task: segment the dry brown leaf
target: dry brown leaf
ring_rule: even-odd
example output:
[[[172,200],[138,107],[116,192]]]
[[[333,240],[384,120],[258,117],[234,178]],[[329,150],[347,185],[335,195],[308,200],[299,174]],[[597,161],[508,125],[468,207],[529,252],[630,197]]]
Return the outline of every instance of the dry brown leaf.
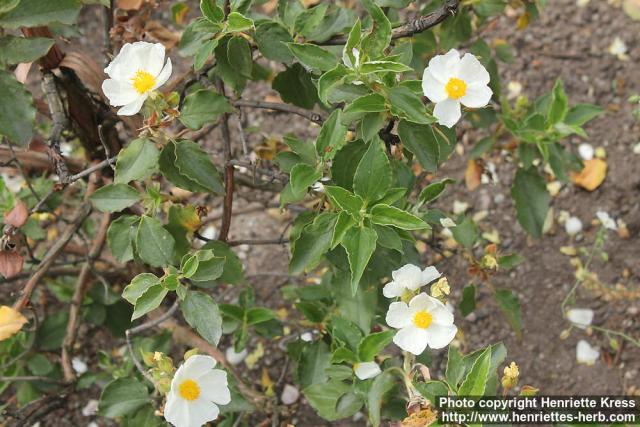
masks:
[[[471,191],[475,190],[479,186],[481,182],[481,178],[483,171],[483,167],[475,160],[472,159],[468,161],[467,167],[465,173],[465,183],[467,188]]]
[[[7,339],[16,334],[22,327],[26,322],[27,324],[27,319],[19,312],[10,307],[6,306],[0,306],[0,341]]]
[[[404,419],[401,423],[401,427],[423,427],[428,426],[432,424],[436,421],[437,417],[437,413],[429,408],[425,408],[413,413],[408,417]]]
[[[18,200],[13,208],[9,211],[4,213],[4,223],[13,227],[18,228],[25,224],[28,218],[28,211],[27,207],[23,201]]]
[[[0,251],[0,275],[7,279],[13,277],[21,272],[23,268],[24,259],[23,256],[16,252],[10,251]]]
[[[29,72],[33,63],[29,62],[30,63],[21,63],[17,65],[15,71],[14,69],[14,74],[16,78],[16,80],[23,84],[25,83]]]
[[[593,191],[599,187],[605,179],[607,171],[607,164],[605,160],[597,158],[585,161],[583,170],[580,172],[571,174],[571,180],[577,185],[589,191]]]
[[[161,43],[168,49],[166,50],[173,48],[180,40],[180,35],[171,31],[163,25],[154,20],[150,20],[146,22],[144,29],[146,33],[151,39]]]
[[[141,8],[143,4],[147,0],[117,0],[117,6],[119,9],[126,10],[137,10]]]
[[[82,82],[88,89],[97,94],[102,94],[101,86],[103,81],[107,78],[102,67],[97,64],[90,56],[83,52],[79,51],[67,52],[59,67],[64,67],[73,70]]]

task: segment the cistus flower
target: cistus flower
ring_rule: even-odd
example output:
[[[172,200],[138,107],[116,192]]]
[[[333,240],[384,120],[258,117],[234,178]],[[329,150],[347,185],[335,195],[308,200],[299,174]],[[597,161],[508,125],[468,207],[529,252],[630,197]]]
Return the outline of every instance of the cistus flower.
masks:
[[[129,116],[137,114],[145,101],[153,91],[165,83],[169,78],[172,72],[172,66],[170,58],[165,61],[165,47],[160,43],[141,42],[126,43],[117,55],[104,71],[110,78],[105,80],[102,85],[102,90],[112,106],[123,106],[118,110],[117,115]]]
[[[219,405],[225,405],[231,402],[230,392],[227,381],[227,374],[223,370],[215,369],[216,361],[211,356],[195,355],[188,358],[184,364],[178,368],[171,383],[171,388],[168,394],[167,402],[164,412],[165,419],[176,427],[199,427],[208,422],[216,419],[219,414]]]
[[[389,326],[399,330],[393,338],[394,343],[404,350],[417,355],[421,355],[427,346],[436,349],[446,347],[453,339],[457,332],[457,327],[453,324],[454,318],[453,314],[449,312],[443,303],[425,293],[420,293],[407,304],[403,302],[394,302],[390,304],[386,317],[386,321]]]
[[[436,104],[433,113],[441,125],[451,127],[457,123],[461,116],[461,104],[470,108],[481,108],[488,104],[492,95],[492,91],[488,86],[490,79],[489,73],[473,54],[467,53],[461,58],[458,50],[452,49],[447,53],[433,57],[424,71],[422,85],[424,95]]]
[[[365,380],[373,378],[380,374],[381,370],[379,366],[376,362],[370,361],[372,362],[363,362],[354,364],[353,367],[354,372],[358,379]]]
[[[411,293],[417,290],[421,287],[439,278],[441,275],[435,267],[431,266],[422,271],[418,266],[411,264],[407,264],[392,272],[393,281],[386,284],[383,289],[383,295],[388,298],[401,297],[407,293]]]

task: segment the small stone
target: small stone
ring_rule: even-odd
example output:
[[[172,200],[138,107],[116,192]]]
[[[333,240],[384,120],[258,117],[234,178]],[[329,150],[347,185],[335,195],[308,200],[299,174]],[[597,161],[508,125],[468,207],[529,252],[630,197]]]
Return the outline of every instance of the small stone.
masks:
[[[297,401],[300,395],[299,389],[291,384],[286,384],[283,389],[281,396],[281,400],[283,404],[287,405],[291,405]]]

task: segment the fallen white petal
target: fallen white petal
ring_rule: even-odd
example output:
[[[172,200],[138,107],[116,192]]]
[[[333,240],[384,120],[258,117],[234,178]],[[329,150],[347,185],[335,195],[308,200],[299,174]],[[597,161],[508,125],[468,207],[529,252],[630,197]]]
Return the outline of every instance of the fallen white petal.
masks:
[[[576,350],[576,358],[578,363],[588,365],[590,366],[595,364],[600,354],[598,350],[590,345],[586,340],[580,340],[577,345]]]
[[[594,313],[591,309],[574,308],[567,310],[566,315],[567,319],[577,327],[582,329],[586,329],[593,321]]]
[[[573,236],[581,231],[582,231],[582,223],[580,219],[576,217],[572,216],[567,219],[565,223],[565,229],[567,233],[568,234]]]

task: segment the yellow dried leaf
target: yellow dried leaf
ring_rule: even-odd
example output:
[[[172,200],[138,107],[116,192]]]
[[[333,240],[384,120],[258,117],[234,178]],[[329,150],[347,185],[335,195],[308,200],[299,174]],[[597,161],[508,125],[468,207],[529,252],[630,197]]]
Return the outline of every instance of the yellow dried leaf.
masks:
[[[560,252],[565,255],[569,256],[573,256],[577,255],[577,251],[575,247],[571,246],[564,246],[560,247]]]
[[[401,424],[402,427],[423,427],[428,426],[434,423],[437,419],[437,413],[429,408],[425,408],[413,413],[402,421]]]
[[[475,160],[472,159],[468,161],[467,166],[465,173],[465,183],[467,188],[471,191],[475,190],[479,186],[481,182],[481,178],[483,171],[482,166]]]
[[[266,367],[263,367],[262,370],[261,381],[261,385],[267,397],[272,397],[274,394],[273,388],[275,384],[273,380],[270,378],[269,373]]]
[[[0,306],[0,341],[7,339],[16,334],[22,327],[26,322],[27,324],[27,319],[18,311],[10,307],[6,306]]]
[[[520,31],[524,29],[528,26],[530,21],[530,17],[528,12],[526,12],[520,16],[517,21],[517,27]]]
[[[581,172],[572,174],[571,179],[575,184],[589,191],[593,191],[599,187],[605,179],[607,171],[607,165],[606,161],[598,158],[595,158],[590,160],[585,161],[583,170]]]
[[[264,348],[261,342],[259,342],[255,350],[246,357],[245,362],[246,366],[251,370],[256,364],[264,355]]]

